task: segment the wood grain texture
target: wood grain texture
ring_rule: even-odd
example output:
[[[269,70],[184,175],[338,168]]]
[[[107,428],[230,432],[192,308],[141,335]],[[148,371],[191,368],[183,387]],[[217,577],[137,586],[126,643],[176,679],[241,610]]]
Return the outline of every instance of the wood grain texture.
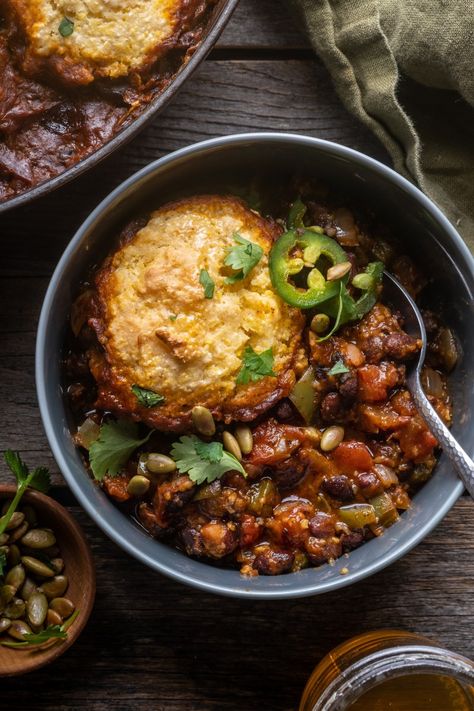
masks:
[[[273,602],[241,601],[204,595],[151,572],[108,541],[73,501],[53,463],[37,409],[34,382],[34,339],[41,302],[55,263],[77,227],[103,196],[140,167],[172,150],[202,139],[235,132],[268,130],[291,131],[334,140],[388,161],[377,141],[343,109],[324,67],[310,56],[305,39],[295,27],[282,0],[242,0],[216,50],[175,100],[141,135],[106,162],[72,184],[30,206],[1,216],[2,259],[0,263],[0,394],[2,405],[0,448],[18,448],[30,465],[47,464],[55,472],[53,496],[69,504],[88,534],[97,566],[97,600],[89,625],[76,644],[52,667],[21,680],[2,681],[0,708],[39,711],[228,711],[289,711],[295,709],[307,677],[322,655],[349,636],[383,626],[417,630],[464,654],[473,656],[471,591],[474,574],[474,535],[468,523],[474,519],[474,503],[464,497],[429,538],[401,561],[373,577],[336,594],[300,600]],[[2,464],[0,481],[10,480]]]
[[[38,711],[111,711],[241,711],[290,711],[295,709],[306,680],[317,661],[336,644],[361,632],[388,626],[418,631],[464,654],[473,656],[471,583],[474,572],[474,535],[466,536],[466,521],[472,520],[474,505],[462,499],[435,532],[401,561],[374,576],[340,592],[311,598],[275,602],[234,600],[214,597],[184,587],[148,570],[110,543],[78,508],[72,510],[86,530],[97,562],[97,599],[89,624],[75,645],[50,670],[31,674],[26,685],[14,680],[2,680],[2,707]]]

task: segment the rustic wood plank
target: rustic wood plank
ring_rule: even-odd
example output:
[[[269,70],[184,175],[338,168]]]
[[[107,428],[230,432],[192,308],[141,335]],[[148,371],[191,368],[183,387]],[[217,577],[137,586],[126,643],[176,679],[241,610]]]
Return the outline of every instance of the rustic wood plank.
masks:
[[[270,130],[295,132],[315,136],[345,144],[385,161],[389,160],[383,148],[367,130],[345,111],[333,89],[327,71],[317,60],[309,61],[290,60],[286,61],[222,61],[205,63],[172,104],[139,136],[127,146],[92,171],[60,190],[26,207],[2,215],[1,228],[2,252],[0,276],[34,275],[45,276],[50,274],[61,253],[75,230],[100,199],[127,177],[146,164],[168,152],[199,140],[233,133]],[[39,293],[33,292],[30,299],[32,304],[37,302]],[[5,285],[3,289],[7,294],[9,287]],[[23,248],[28,239],[28,249]]]
[[[289,11],[286,0],[240,0],[238,7],[217,44],[218,49],[276,49],[281,50],[309,48],[309,43],[301,29],[297,25],[294,15]]]
[[[34,711],[136,711],[137,707],[149,711],[240,711],[244,709],[264,711],[289,711],[296,708],[300,694],[314,665],[335,645],[356,634],[384,627],[414,629],[463,654],[473,656],[471,581],[474,574],[474,533],[464,525],[474,516],[474,502],[462,499],[435,532],[402,560],[376,575],[335,594],[296,600],[265,602],[218,598],[189,589],[149,571],[109,542],[78,508],[71,509],[85,527],[96,559],[98,584],[96,604],[89,624],[75,645],[50,669],[30,674],[27,683],[17,680],[2,680],[2,708]]]

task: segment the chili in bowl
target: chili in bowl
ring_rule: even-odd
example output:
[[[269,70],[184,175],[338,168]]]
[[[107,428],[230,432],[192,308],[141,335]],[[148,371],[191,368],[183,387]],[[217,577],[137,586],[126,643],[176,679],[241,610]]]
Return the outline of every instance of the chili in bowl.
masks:
[[[62,303],[63,332],[53,340],[56,359],[53,381],[61,384],[62,400],[53,402],[45,376],[44,338],[53,331],[45,316],[66,285],[64,275],[53,280],[43,313],[38,348],[40,403],[54,453],[81,500],[107,532],[142,560],[183,580],[219,592],[269,597],[308,594],[337,587],[381,567],[415,543],[446,511],[463,489],[440,458],[437,442],[418,413],[405,386],[405,367],[422,345],[403,330],[403,319],[383,302],[383,267],[390,270],[421,303],[430,340],[423,384],[443,420],[454,426],[464,403],[456,383],[461,378],[469,345],[462,340],[462,300],[442,312],[433,295],[431,269],[424,270],[404,235],[423,202],[422,218],[417,228],[420,244],[433,243],[431,259],[442,245],[427,230],[427,216],[459,256],[471,279],[472,262],[452,229],[423,196],[388,169],[352,151],[310,139],[270,135],[222,139],[181,152],[136,175],[95,211],[64,258],[74,294],[68,295],[70,326]],[[377,200],[389,184],[405,197],[406,215]],[[361,198],[356,168],[373,189],[374,199]],[[51,418],[52,406],[64,424],[60,448]],[[197,161],[204,161],[209,185],[196,182]],[[445,282],[463,283],[454,264]],[[321,169],[308,170],[308,154]],[[91,256],[78,255],[85,243]]]

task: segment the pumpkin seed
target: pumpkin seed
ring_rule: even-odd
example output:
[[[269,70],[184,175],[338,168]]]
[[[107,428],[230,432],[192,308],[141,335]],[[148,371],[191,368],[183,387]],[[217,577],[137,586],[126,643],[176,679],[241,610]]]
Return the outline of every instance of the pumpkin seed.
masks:
[[[228,431],[223,431],[223,443],[225,450],[231,454],[235,457],[240,461],[242,458],[242,453],[238,442],[236,438]]]
[[[26,574],[23,565],[17,564],[9,570],[5,578],[5,584],[14,588],[15,592],[22,586],[25,580]]]
[[[51,564],[53,567],[56,574],[60,574],[63,571],[64,567],[64,562],[62,558],[55,558],[51,559]]]
[[[6,606],[13,598],[15,596],[16,590],[12,585],[4,584],[0,589],[0,605]]]
[[[11,625],[11,620],[5,617],[1,617],[0,620],[0,635],[7,631],[8,629]]]
[[[24,635],[33,633],[30,626],[22,620],[14,620],[11,624],[7,631],[7,634],[17,640],[24,641]]]
[[[19,511],[15,511],[6,527],[5,531],[12,531],[23,523],[24,519],[24,514]],[[0,520],[0,525],[4,520],[4,515]]]
[[[14,544],[9,546],[8,555],[8,564],[11,566],[17,566],[20,561],[21,556],[20,551],[17,545]]]
[[[54,577],[54,570],[52,569],[42,561],[30,556],[22,556],[21,560],[25,568],[32,573],[38,576],[48,578]]]
[[[330,319],[326,314],[318,313],[313,317],[311,321],[310,328],[314,333],[320,334],[326,331],[329,327]]]
[[[29,598],[26,604],[27,617],[30,624],[34,626],[41,626],[44,622],[46,618],[48,610],[48,602],[45,594],[40,592],[34,592]]]
[[[68,618],[73,613],[75,609],[75,605],[70,599],[62,597],[58,597],[53,599],[50,603],[50,608],[56,612],[64,619]]]
[[[165,455],[158,453],[150,453],[146,460],[146,467],[149,472],[156,474],[167,474],[172,472],[176,470],[176,465],[175,461],[171,458]]]
[[[47,610],[47,615],[46,620],[48,625],[62,625],[63,621],[63,619],[59,614],[59,613],[54,610],[50,609]]]
[[[3,546],[8,542],[9,538],[9,534],[5,533],[1,534],[0,535],[0,546]]]
[[[52,531],[44,529],[40,529],[30,529],[21,539],[21,543],[26,546],[33,549],[44,549],[55,545],[56,541],[55,535]]]
[[[20,591],[20,595],[24,601],[27,601],[32,593],[36,592],[36,585],[30,578],[26,577]]]
[[[29,528],[29,525],[27,521],[24,521],[21,525],[16,528],[10,535],[9,544],[19,541],[27,532]]]
[[[14,598],[6,607],[4,611],[4,616],[10,619],[15,620],[20,618],[24,616],[25,612],[25,603],[22,599],[18,598]]]
[[[235,437],[239,445],[240,449],[243,454],[248,454],[252,451],[253,445],[253,436],[250,427],[244,425],[240,425],[236,427],[235,433]]]
[[[326,277],[326,281],[333,281],[339,279],[343,277],[351,270],[352,266],[351,262],[348,261],[339,263],[328,269]]]
[[[191,415],[193,424],[196,430],[201,434],[205,436],[212,436],[215,434],[216,428],[213,416],[211,412],[208,408],[201,406],[195,406],[192,411]]]
[[[345,432],[343,427],[337,426],[331,426],[324,431],[321,438],[320,447],[322,451],[327,452],[331,451],[337,447],[342,441],[344,437]]]
[[[39,590],[43,592],[49,600],[62,596],[65,592],[68,586],[68,580],[67,576],[61,575],[56,575],[53,579],[43,582]]]
[[[127,491],[130,495],[138,497],[143,496],[148,490],[150,486],[150,480],[144,476],[139,475],[135,475],[129,480],[127,487]]]

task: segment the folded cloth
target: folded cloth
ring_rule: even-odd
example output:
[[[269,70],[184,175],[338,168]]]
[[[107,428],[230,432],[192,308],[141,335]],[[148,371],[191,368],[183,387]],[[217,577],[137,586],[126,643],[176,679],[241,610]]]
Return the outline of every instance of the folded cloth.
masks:
[[[374,132],[390,153],[396,170],[412,180],[437,203],[460,232],[474,252],[474,0],[288,0],[298,13],[314,48],[329,70],[338,93],[347,108]]]

